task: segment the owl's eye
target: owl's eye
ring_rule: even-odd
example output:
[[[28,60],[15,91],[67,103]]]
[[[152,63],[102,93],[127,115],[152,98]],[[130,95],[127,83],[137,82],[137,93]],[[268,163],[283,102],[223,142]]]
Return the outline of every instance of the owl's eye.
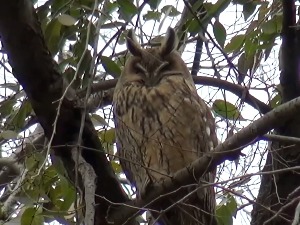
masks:
[[[164,62],[163,62],[155,69],[154,74],[164,74],[165,71],[168,71],[170,64],[170,63],[166,61]]]
[[[136,73],[142,74],[145,75],[148,73],[145,67],[141,66],[143,65],[139,63],[136,63],[135,67],[134,67],[136,71]]]
[[[171,63],[166,61],[167,62],[163,62],[159,68],[160,71],[163,72],[171,70],[172,67],[170,66],[172,66]]]
[[[145,81],[142,79],[138,79],[133,82],[136,84],[141,85],[145,85]]]

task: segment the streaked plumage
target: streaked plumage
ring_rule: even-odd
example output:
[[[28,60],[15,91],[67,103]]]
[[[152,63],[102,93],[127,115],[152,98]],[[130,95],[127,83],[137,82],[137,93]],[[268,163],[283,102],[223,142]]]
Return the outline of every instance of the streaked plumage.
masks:
[[[127,46],[132,55],[127,61],[115,89],[114,96],[114,111],[118,152],[120,156],[120,162],[125,174],[131,183],[136,186],[139,198],[145,196],[152,183],[159,182],[167,176],[186,166],[213,148],[217,143],[217,138],[215,132],[215,122],[208,107],[198,95],[193,81],[188,69],[179,54],[175,51],[176,45],[176,36],[174,30],[169,28],[168,33],[161,47],[144,49],[138,44],[132,31],[128,33]],[[164,224],[169,225],[216,224],[213,216],[215,208],[215,194],[212,186],[204,188],[198,183],[199,190],[189,198],[177,205],[161,217]],[[194,179],[205,183],[214,183],[214,173],[209,173],[201,178]],[[195,189],[195,186],[180,191],[177,196],[183,196]],[[169,206],[175,199],[169,199]]]

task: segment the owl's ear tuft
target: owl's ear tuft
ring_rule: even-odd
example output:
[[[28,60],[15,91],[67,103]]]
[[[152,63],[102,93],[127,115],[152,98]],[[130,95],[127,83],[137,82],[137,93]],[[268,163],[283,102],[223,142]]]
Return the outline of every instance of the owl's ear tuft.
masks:
[[[165,56],[169,54],[176,49],[177,45],[177,37],[174,29],[170,27],[169,27],[167,31],[167,33],[161,46],[160,50],[160,54],[163,56]]]
[[[142,54],[142,49],[140,45],[137,40],[136,36],[133,30],[131,28],[128,32],[126,40],[126,43],[128,50],[133,54],[131,55],[138,56],[140,57]]]

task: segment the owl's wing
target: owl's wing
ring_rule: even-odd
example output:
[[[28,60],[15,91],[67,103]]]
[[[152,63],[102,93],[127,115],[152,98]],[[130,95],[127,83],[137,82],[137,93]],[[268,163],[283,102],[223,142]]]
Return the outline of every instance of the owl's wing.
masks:
[[[139,122],[137,122],[136,114],[140,115],[140,119],[144,116],[139,110],[140,107],[135,107],[138,101],[142,101],[137,97],[143,97],[139,94],[137,94],[139,91],[139,87],[134,85],[130,85],[120,88],[116,88],[114,95],[113,105],[114,109],[114,115],[116,138],[116,143],[117,151],[120,163],[124,173],[131,184],[135,186],[139,192],[139,187],[144,183],[144,179],[147,175],[144,168],[143,157],[143,140],[144,136],[139,130]]]

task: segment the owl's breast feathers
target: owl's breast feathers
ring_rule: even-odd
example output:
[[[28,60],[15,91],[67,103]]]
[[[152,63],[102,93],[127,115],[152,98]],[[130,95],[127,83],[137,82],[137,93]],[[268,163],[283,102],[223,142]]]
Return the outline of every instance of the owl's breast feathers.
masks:
[[[137,188],[138,196],[143,197],[151,183],[157,183],[168,176],[172,176],[175,172],[187,166],[199,157],[209,152],[217,143],[215,131],[215,123],[208,107],[198,95],[190,73],[185,63],[176,51],[176,34],[174,30],[169,28],[161,46],[157,48],[142,48],[132,30],[128,31],[127,46],[132,56],[127,60],[114,92],[114,111],[116,131],[116,142],[122,168],[128,179]],[[200,178],[195,176],[195,183],[187,188],[183,187],[173,195],[168,195],[166,201],[162,201],[158,208],[165,209],[173,204],[172,208],[163,214],[151,213],[155,218],[161,218],[164,225],[172,225],[176,224],[189,225],[202,224],[213,225],[217,224],[214,217],[215,201],[215,194],[212,186],[202,186],[203,183],[213,183],[215,174],[211,172],[205,174]]]
[[[200,98],[197,94],[194,84],[180,76],[165,77],[156,87],[147,87],[137,84],[129,84],[116,91],[114,97],[114,104],[117,142],[122,166],[127,172],[130,180],[137,185],[138,190],[144,189],[147,182],[157,182],[189,164],[200,156],[209,151],[214,147],[216,143],[214,123],[209,122],[213,119],[207,106]],[[144,176],[150,177],[146,182]],[[140,168],[150,168],[150,170],[145,170]]]

